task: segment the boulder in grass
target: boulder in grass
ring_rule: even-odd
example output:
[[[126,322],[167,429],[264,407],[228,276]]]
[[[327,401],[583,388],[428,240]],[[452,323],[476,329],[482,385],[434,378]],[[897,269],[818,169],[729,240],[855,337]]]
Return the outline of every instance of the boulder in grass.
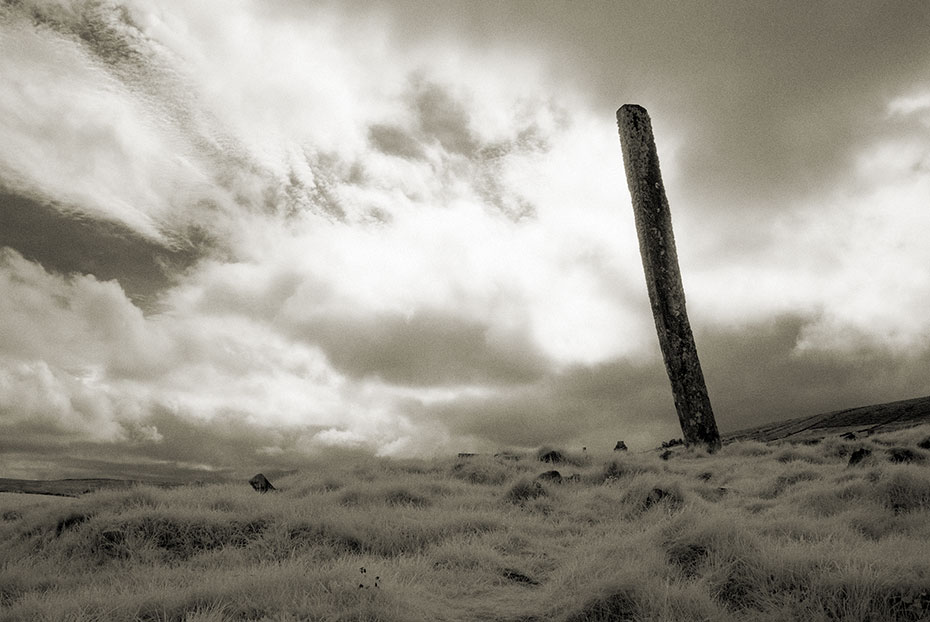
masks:
[[[862,462],[866,458],[871,455],[871,450],[864,448],[859,448],[854,451],[851,455],[847,466],[853,466]]]
[[[624,441],[620,440],[619,439],[616,444],[613,451],[627,451],[628,449]]]
[[[847,432],[843,434],[842,433],[841,438],[845,440],[855,440],[857,437],[855,433],[853,432]]]
[[[259,473],[254,476],[249,480],[249,484],[258,492],[263,493],[276,490],[274,486],[271,483],[263,474]]]

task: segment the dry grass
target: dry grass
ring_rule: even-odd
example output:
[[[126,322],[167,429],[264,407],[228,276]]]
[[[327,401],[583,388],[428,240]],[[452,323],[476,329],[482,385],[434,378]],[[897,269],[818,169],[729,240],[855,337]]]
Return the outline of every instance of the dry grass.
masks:
[[[677,447],[667,461],[655,453],[576,456],[560,450],[561,462],[540,462],[549,449],[516,460],[486,456],[430,461],[382,461],[365,459],[343,464],[318,464],[274,483],[280,492],[258,495],[245,484],[98,491],[75,500],[40,502],[7,495],[0,502],[0,620],[96,621],[113,620],[216,622],[236,620],[505,621],[688,620],[930,620],[930,427],[925,426],[857,440],[830,438],[816,445],[732,443],[713,456]],[[850,454],[861,446],[873,453],[857,466],[847,466]],[[537,480],[538,473],[559,469],[563,481]]]

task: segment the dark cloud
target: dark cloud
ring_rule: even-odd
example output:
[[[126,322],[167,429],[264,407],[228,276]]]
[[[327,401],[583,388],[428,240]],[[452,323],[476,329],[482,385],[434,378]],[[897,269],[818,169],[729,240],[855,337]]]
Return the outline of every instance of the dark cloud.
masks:
[[[136,450],[139,455],[152,459],[184,464],[201,464],[219,468],[251,469],[260,465],[277,465],[292,464],[304,456],[295,453],[300,440],[324,428],[316,426],[305,426],[277,428],[265,425],[260,421],[253,421],[249,414],[232,412],[219,413],[210,420],[195,420],[183,413],[177,413],[156,405],[151,416],[146,419],[146,424],[155,426],[162,438],[160,442],[141,445]]]
[[[398,314],[376,314],[369,317],[326,317],[295,322],[292,328],[294,336],[322,347],[330,361],[336,368],[352,377],[377,377],[391,383],[409,386],[459,385],[486,383],[493,385],[523,383],[542,377],[549,364],[545,357],[535,349],[527,336],[519,333],[498,335],[485,323],[438,311],[418,311],[408,317]]]
[[[903,94],[926,80],[930,67],[930,6],[922,0],[892,3],[796,2],[774,4],[741,2],[687,3],[668,1],[541,3],[531,1],[432,3],[399,0],[379,3],[379,12],[390,16],[400,41],[466,38],[476,46],[541,52],[553,71],[553,89],[564,83],[581,86],[596,97],[606,119],[623,103],[640,103],[650,110],[657,132],[685,134],[680,157],[685,170],[682,187],[693,201],[722,213],[760,206],[785,207],[794,198],[832,186],[843,174],[855,149],[882,130],[880,121],[888,98]]]
[[[636,364],[625,361],[615,361],[591,367],[578,366],[558,374],[551,374],[535,383],[502,391],[486,397],[466,398],[436,409],[429,415],[437,417],[457,435],[477,437],[491,444],[522,447],[532,447],[548,444],[567,446],[582,445],[602,449],[620,439],[629,439],[631,434],[666,436],[675,432],[676,421],[667,414],[675,411],[669,390],[662,391],[667,383],[660,363]]]
[[[131,438],[115,441],[89,441],[64,429],[41,426],[29,421],[5,422],[0,417],[0,465],[5,475],[20,473],[25,477],[58,478],[91,477],[156,478],[181,481],[208,480],[231,476],[248,477],[258,471],[291,469],[306,461],[308,455],[301,450],[300,443],[322,428],[304,426],[276,429],[247,419],[245,415],[225,413],[210,421],[199,421],[156,405],[141,424],[158,431],[158,440]]]
[[[773,421],[863,405],[930,394],[930,383],[924,371],[930,367],[930,348],[916,353],[900,353],[864,344],[848,354],[796,349],[804,330],[815,318],[784,316],[776,320],[735,330],[720,329],[697,335],[698,349],[717,423],[721,431],[733,431]],[[657,445],[661,440],[681,436],[667,375],[659,359],[648,361],[614,361],[595,366],[577,366],[519,387],[507,388],[486,396],[466,398],[428,410],[428,416],[436,417],[457,435],[482,439],[485,443],[529,447],[549,444],[606,448],[618,439],[646,439]]]
[[[454,97],[444,88],[437,84],[427,81],[415,80],[412,96],[412,103],[417,115],[420,129],[425,135],[437,140],[448,153],[459,154],[468,157],[474,156],[480,143],[470,125],[470,116],[466,105]]]
[[[173,284],[177,276],[192,266],[203,256],[209,253],[212,245],[202,233],[192,230],[189,238],[173,248],[149,240],[118,224],[68,215],[42,202],[0,188],[0,245],[14,249],[26,258],[42,265],[47,270],[64,274],[91,274],[101,281],[115,279],[134,303],[145,310],[152,310],[157,306],[158,294]]]
[[[328,451],[310,441],[324,426],[270,426],[245,414],[226,410],[204,420],[155,404],[135,418],[118,421],[122,434],[113,440],[94,441],[65,421],[0,416],[0,463],[6,476],[41,477],[160,477],[168,479],[205,479],[229,475],[242,476],[258,470],[301,468],[311,454]],[[620,438],[642,449],[681,435],[665,372],[658,358],[644,361],[621,360],[548,372],[520,384],[488,387],[481,397],[464,397],[441,405],[407,404],[408,415],[446,428],[456,440],[485,448],[551,445],[607,450]],[[718,424],[724,432],[780,419],[929,394],[930,385],[923,371],[930,366],[930,349],[909,355],[862,345],[842,357],[832,353],[796,349],[797,343],[813,318],[786,316],[774,321],[732,330],[719,329],[698,334],[698,346]],[[369,444],[352,451],[371,450]]]
[[[773,421],[869,404],[891,401],[930,394],[930,382],[924,370],[930,369],[930,348],[916,344],[913,349],[899,351],[875,344],[865,339],[858,342],[853,338],[847,340],[848,351],[797,348],[803,339],[805,329],[819,318],[794,315],[786,315],[736,331],[720,329],[697,336],[698,348],[713,404],[722,429],[735,430]]]
[[[400,127],[386,124],[377,124],[370,127],[368,137],[374,147],[383,153],[413,160],[423,159],[425,153],[421,144],[407,131]]]

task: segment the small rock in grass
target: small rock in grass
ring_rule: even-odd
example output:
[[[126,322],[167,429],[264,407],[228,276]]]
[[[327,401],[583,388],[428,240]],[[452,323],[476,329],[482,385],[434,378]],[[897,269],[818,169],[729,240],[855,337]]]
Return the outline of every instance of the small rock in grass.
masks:
[[[614,451],[627,451],[628,449],[624,441],[620,440],[615,444]]]
[[[261,493],[265,493],[276,489],[271,483],[263,474],[259,473],[254,476],[249,480],[249,484],[253,487],[253,489]]]

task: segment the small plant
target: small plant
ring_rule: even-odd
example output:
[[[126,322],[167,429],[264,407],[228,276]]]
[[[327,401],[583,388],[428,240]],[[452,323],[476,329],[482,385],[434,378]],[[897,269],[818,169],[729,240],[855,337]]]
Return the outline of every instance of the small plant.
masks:
[[[375,576],[372,583],[366,583],[370,578],[366,567],[360,567],[359,571],[362,579],[358,586],[358,589],[370,589],[368,588],[380,589],[380,576]]]

